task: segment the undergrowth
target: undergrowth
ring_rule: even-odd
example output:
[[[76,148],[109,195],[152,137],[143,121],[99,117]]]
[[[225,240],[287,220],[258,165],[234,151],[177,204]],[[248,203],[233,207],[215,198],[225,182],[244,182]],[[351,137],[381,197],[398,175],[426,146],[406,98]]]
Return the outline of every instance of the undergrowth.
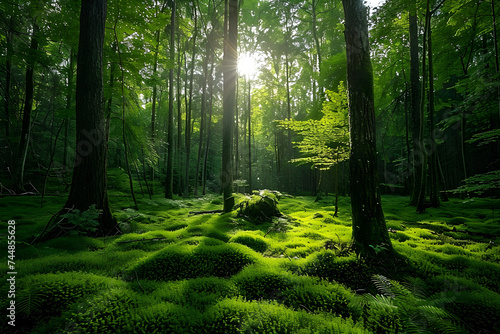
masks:
[[[351,225],[349,198],[340,198],[340,212],[335,218],[331,198],[316,202],[314,197],[276,196],[282,216],[268,221],[253,221],[236,210],[228,214],[195,214],[191,212],[220,209],[221,197],[212,194],[201,198],[166,200],[158,196],[138,198],[139,210],[135,210],[117,178],[111,180],[110,200],[123,234],[104,238],[91,238],[79,233],[43,242],[34,246],[29,244],[44,228],[51,215],[63,206],[64,197],[49,197],[41,209],[35,197],[0,198],[0,206],[7,209],[6,217],[16,220],[17,311],[16,328],[18,333],[337,333],[417,333],[421,332],[494,333],[500,331],[500,293],[498,285],[500,274],[500,223],[499,200],[487,199],[460,200],[454,199],[420,215],[415,214],[406,197],[383,196],[383,206],[391,240],[400,257],[391,264],[360,262],[350,249]],[[0,246],[6,249],[7,241],[3,234]],[[7,323],[2,322],[0,331],[8,330]],[[0,285],[5,292],[8,284],[5,280]],[[7,273],[6,264],[2,263],[0,269]],[[72,216],[74,222],[81,222],[80,217]]]

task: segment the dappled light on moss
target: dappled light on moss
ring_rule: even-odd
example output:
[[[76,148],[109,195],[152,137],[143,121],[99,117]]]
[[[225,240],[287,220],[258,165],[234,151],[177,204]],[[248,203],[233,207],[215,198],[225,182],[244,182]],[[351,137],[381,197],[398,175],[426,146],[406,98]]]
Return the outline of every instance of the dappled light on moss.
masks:
[[[352,229],[347,199],[340,198],[341,205],[338,217],[333,217],[329,199],[315,202],[313,197],[282,196],[278,205],[283,217],[267,222],[252,222],[236,213],[192,215],[193,210],[216,210],[219,197],[210,195],[199,199],[179,200],[183,203],[168,202],[161,198],[139,199],[140,211],[127,208],[128,202],[119,197],[115,213],[124,228],[121,235],[103,238],[91,238],[79,235],[53,239],[34,246],[18,244],[20,291],[20,303],[31,315],[19,314],[20,319],[38,319],[35,325],[21,325],[21,333],[39,333],[56,332],[67,325],[74,331],[108,333],[143,331],[181,333],[234,333],[245,331],[264,333],[361,333],[386,327],[390,331],[405,330],[399,314],[372,308],[357,307],[356,301],[367,292],[377,295],[377,291],[371,279],[374,273],[384,275],[399,282],[415,276],[425,286],[428,300],[451,299],[450,303],[442,304],[442,309],[461,320],[456,328],[487,330],[498,323],[499,297],[498,279],[500,271],[499,220],[489,208],[499,202],[478,199],[468,202],[453,199],[438,209],[429,209],[427,214],[417,215],[406,204],[407,198],[383,196],[387,225],[394,247],[401,256],[396,265],[383,265],[359,261],[349,248]],[[45,226],[30,212],[26,212],[28,224],[22,224],[28,234],[35,235]],[[62,308],[51,301],[63,301],[68,305]],[[22,234],[20,240],[30,239]]]

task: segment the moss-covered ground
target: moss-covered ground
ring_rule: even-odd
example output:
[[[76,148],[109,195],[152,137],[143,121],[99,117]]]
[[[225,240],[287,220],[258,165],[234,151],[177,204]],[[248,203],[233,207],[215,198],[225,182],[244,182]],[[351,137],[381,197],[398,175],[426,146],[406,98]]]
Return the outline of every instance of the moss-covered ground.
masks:
[[[407,197],[383,196],[383,206],[393,245],[401,256],[394,263],[376,264],[359,261],[348,249],[351,231],[349,198],[341,198],[339,216],[333,217],[332,197],[315,202],[313,197],[282,196],[277,206],[285,216],[272,222],[254,223],[234,212],[227,214],[189,214],[193,211],[221,209],[221,198],[215,194],[195,199],[166,200],[160,196],[138,198],[139,211],[135,211],[125,189],[111,188],[110,202],[123,234],[104,238],[92,238],[80,235],[67,236],[34,245],[27,244],[42,231],[50,217],[63,206],[66,196],[46,197],[43,209],[37,196],[4,197],[0,199],[2,218],[0,248],[7,255],[7,219],[16,220],[16,328],[9,326],[4,315],[0,329],[15,333],[390,333],[423,332],[498,333],[500,329],[500,199],[453,199],[436,209],[429,208],[425,214],[416,214]],[[4,279],[2,283],[2,308],[5,313],[8,282]],[[382,275],[392,281],[374,280],[374,274]],[[6,259],[0,266],[3,273],[8,272]],[[244,200],[244,195],[238,195],[237,201]]]

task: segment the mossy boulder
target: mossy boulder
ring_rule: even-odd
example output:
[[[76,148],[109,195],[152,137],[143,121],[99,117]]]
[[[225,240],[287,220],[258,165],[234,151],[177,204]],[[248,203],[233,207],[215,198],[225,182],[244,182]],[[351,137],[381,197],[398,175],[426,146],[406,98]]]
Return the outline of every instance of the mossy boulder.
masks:
[[[275,192],[267,190],[262,190],[258,192],[254,192],[254,194],[245,200],[244,200],[238,204],[239,209],[238,214],[241,216],[246,217],[255,223],[271,222],[273,217],[278,217],[282,216],[282,215],[278,208],[278,200],[279,196]]]

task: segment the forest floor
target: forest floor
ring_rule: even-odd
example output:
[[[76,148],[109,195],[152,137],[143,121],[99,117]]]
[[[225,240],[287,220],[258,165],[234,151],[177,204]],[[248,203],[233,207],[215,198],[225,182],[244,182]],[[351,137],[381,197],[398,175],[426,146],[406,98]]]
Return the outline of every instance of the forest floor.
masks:
[[[282,196],[277,206],[285,216],[266,223],[254,223],[234,212],[227,214],[189,214],[194,211],[221,209],[221,196],[209,195],[201,198],[168,200],[159,196],[138,198],[139,211],[132,209],[133,204],[124,191],[110,190],[110,202],[123,234],[104,238],[92,238],[81,235],[64,236],[32,246],[27,244],[42,231],[50,217],[63,206],[66,196],[46,197],[44,206],[40,209],[40,196],[5,197],[0,199],[3,216],[0,245],[3,255],[7,248],[7,219],[16,220],[15,269],[17,273],[15,289],[15,327],[9,326],[4,315],[0,328],[10,333],[374,333],[420,332],[499,333],[500,326],[500,199],[453,199],[436,209],[430,208],[423,214],[416,214],[407,197],[383,196],[383,206],[393,245],[401,256],[395,264],[375,265],[358,260],[348,248],[352,228],[349,199],[341,197],[339,217],[333,217],[334,209],[331,196],[316,202],[314,197]],[[9,290],[9,282],[4,279],[1,284],[3,313],[8,306],[5,296]],[[6,259],[0,266],[3,273],[9,272]],[[374,245],[374,251],[384,252],[383,245]],[[237,201],[243,200],[245,195],[238,195]]]

